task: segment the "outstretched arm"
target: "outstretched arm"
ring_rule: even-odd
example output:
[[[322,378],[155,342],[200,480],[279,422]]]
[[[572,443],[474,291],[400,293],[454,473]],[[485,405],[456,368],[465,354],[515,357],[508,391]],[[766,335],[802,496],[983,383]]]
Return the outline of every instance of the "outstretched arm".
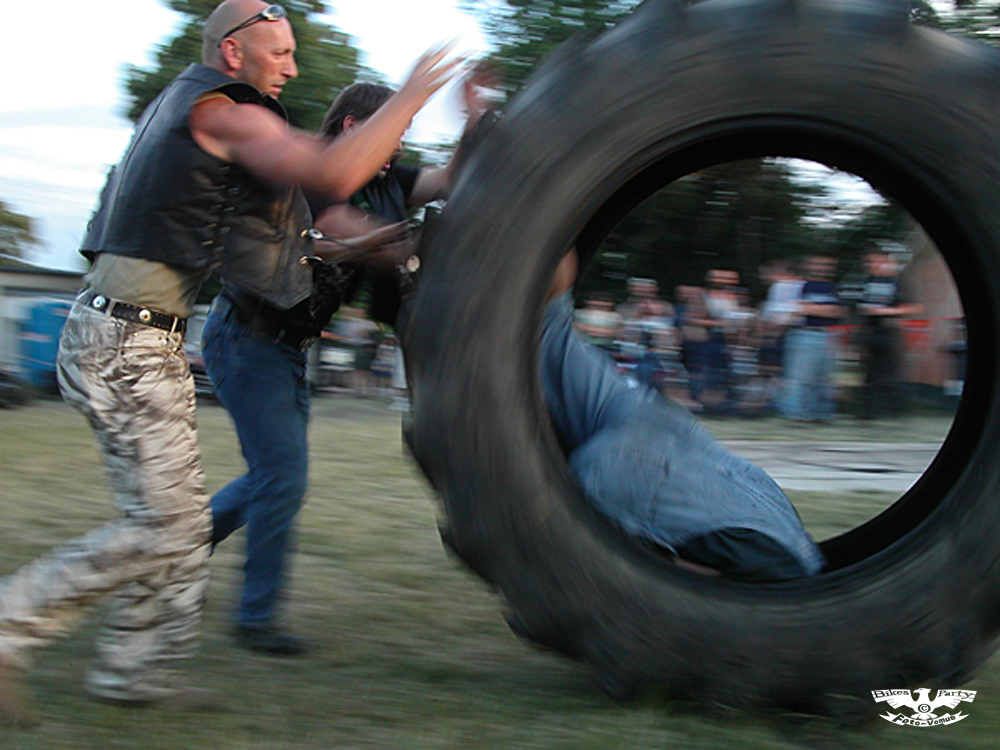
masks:
[[[413,253],[413,245],[407,233],[409,226],[407,221],[389,223],[368,214],[348,204],[339,204],[330,207],[316,220],[314,226],[325,235],[335,239],[331,241],[318,240],[314,246],[316,254],[325,260],[333,261],[344,260],[356,260],[367,265],[392,267],[405,260]]]
[[[192,136],[204,150],[225,161],[237,163],[259,177],[274,182],[300,185],[305,189],[324,194],[338,201],[345,200],[374,176],[392,154],[413,116],[433,94],[452,77],[461,60],[446,60],[449,48],[439,48],[420,58],[403,87],[361,127],[349,134],[330,141],[290,128],[281,118],[263,107],[252,104],[240,104],[220,98],[209,99],[196,105],[191,111],[189,120]]]

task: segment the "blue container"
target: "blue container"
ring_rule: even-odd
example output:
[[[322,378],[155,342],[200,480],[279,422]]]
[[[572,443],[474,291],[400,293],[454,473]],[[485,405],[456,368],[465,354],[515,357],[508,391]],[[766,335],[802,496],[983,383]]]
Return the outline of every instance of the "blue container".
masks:
[[[56,378],[56,360],[60,335],[71,307],[72,302],[47,300],[33,305],[27,320],[22,323],[21,337],[23,374],[26,380],[33,385],[44,390],[51,391],[58,390]]]

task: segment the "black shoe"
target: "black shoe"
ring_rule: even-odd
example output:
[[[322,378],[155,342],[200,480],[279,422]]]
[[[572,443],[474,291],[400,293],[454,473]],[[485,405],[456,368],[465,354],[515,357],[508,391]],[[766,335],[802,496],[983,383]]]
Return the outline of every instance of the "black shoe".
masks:
[[[314,649],[313,642],[306,638],[291,633],[273,625],[251,626],[237,625],[234,631],[237,643],[242,647],[251,650],[281,656],[300,656]]]

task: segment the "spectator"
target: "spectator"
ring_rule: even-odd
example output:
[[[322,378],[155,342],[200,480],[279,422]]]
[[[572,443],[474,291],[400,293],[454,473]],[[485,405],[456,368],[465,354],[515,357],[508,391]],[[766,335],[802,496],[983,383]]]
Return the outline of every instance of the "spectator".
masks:
[[[706,275],[706,287],[703,299],[706,317],[703,321],[708,336],[703,349],[704,363],[704,386],[700,399],[703,408],[713,412],[726,409],[726,402],[729,398],[730,374],[730,354],[727,342],[727,331],[740,307],[733,282],[738,280],[738,276],[734,279],[733,272],[720,269],[710,269]]]
[[[674,312],[671,306],[659,297],[659,288],[655,280],[635,277],[628,281],[628,299],[619,308],[619,313],[622,317],[621,336],[619,347],[619,362],[624,369],[629,370],[641,384],[654,388],[663,371],[658,351],[672,323]]]
[[[622,319],[621,314],[615,311],[611,296],[607,292],[597,291],[587,297],[584,307],[575,312],[575,323],[579,332],[586,341],[610,353],[614,348],[621,331]]]
[[[704,303],[704,290],[698,286],[682,285],[677,287],[676,294],[677,304],[675,320],[675,327],[679,333],[680,345],[680,359],[688,375],[689,397],[695,410],[701,409],[701,398],[705,388],[705,352],[708,339],[710,318]]]
[[[352,306],[344,306],[333,323],[333,338],[340,345],[348,349],[353,353],[351,370],[348,379],[348,387],[358,395],[365,396],[370,394],[372,386],[371,365],[375,355],[377,343],[378,326],[363,313],[362,309]]]
[[[900,321],[903,316],[918,314],[923,306],[909,303],[900,287],[898,263],[890,254],[880,251],[872,251],[865,256],[865,267],[867,275],[864,280],[861,297],[858,307],[862,320],[859,336],[861,366],[865,377],[862,392],[859,418],[872,419],[887,413],[899,411],[902,406],[898,379],[903,351],[903,342]]]
[[[796,421],[809,420],[827,421],[834,416],[833,373],[836,360],[836,339],[830,328],[843,316],[844,309],[833,280],[836,267],[836,261],[828,256],[814,255],[807,260],[806,280],[801,288],[797,303],[797,310],[802,322],[787,334],[785,350],[785,381],[779,409],[782,416]]]
[[[804,282],[792,269],[786,261],[779,260],[764,268],[761,275],[768,284],[767,296],[760,309],[758,325],[758,359],[761,377],[766,381],[771,401],[782,387],[785,340],[788,330],[801,322],[798,312],[798,299]]]

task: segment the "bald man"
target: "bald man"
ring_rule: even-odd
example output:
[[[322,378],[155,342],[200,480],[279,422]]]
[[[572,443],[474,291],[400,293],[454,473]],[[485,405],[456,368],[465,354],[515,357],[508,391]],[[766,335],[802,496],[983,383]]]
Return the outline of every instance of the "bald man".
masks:
[[[189,65],[142,114],[126,153],[109,178],[80,250],[95,262],[65,324],[58,359],[59,384],[65,399],[83,412],[95,432],[110,477],[120,518],[51,552],[0,580],[0,718],[17,722],[29,715],[18,681],[32,648],[67,632],[85,606],[104,593],[118,592],[97,641],[97,657],[86,677],[85,687],[94,697],[135,704],[168,701],[196,707],[211,696],[178,683],[175,665],[193,652],[204,594],[212,524],[197,445],[193,383],[181,348],[187,319],[202,281],[216,269],[285,310],[309,296],[311,276],[299,258],[324,252],[301,234],[311,223],[299,186],[344,200],[371,178],[390,157],[415,112],[455,71],[442,50],[421,59],[400,91],[378,115],[348,137],[327,143],[290,128],[277,97],[296,72],[294,35],[282,7],[253,0],[227,0],[216,8],[204,25],[203,63]]]

